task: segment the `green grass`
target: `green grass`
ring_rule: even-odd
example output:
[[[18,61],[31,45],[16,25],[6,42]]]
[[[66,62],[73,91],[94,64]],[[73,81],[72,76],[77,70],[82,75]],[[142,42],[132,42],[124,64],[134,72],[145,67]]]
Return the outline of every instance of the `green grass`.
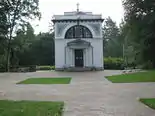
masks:
[[[153,99],[140,99],[141,102],[153,109],[155,109],[155,98],[151,98]]]
[[[71,80],[71,78],[29,78],[29,79],[22,81],[16,84],[69,84]]]
[[[44,102],[28,101],[12,101],[4,100],[0,100],[0,116],[62,116],[64,104],[63,102]]]
[[[155,82],[155,71],[148,71],[146,72],[141,72],[130,74],[124,74],[120,75],[110,76],[106,77],[106,78],[114,83],[127,83],[142,82]]]

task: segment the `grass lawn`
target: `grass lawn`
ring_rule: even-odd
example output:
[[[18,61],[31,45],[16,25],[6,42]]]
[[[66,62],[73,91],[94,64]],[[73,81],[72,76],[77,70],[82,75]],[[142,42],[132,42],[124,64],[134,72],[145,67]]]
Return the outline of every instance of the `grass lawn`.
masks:
[[[153,109],[155,109],[155,98],[151,98],[153,99],[140,99],[141,102]]]
[[[62,116],[64,104],[63,102],[43,102],[27,101],[14,101],[0,100],[0,116]]]
[[[141,72],[130,74],[124,74],[120,75],[110,76],[106,77],[106,78],[114,83],[127,83],[142,82],[155,82],[155,71],[148,71],[146,72]]]
[[[69,84],[71,80],[71,78],[30,78],[28,79],[27,79],[16,84]]]

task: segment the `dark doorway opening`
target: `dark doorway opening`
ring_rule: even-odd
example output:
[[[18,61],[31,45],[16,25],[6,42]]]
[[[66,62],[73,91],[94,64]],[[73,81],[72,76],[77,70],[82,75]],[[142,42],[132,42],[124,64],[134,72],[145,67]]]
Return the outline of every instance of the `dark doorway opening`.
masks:
[[[75,67],[83,67],[84,63],[83,58],[83,49],[75,49]]]

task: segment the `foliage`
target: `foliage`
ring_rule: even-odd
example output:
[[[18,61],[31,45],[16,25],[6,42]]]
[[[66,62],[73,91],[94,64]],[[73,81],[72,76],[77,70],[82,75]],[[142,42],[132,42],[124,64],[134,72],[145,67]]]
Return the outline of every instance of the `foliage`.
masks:
[[[45,116],[49,115],[56,116],[62,116],[64,104],[63,102],[55,102],[45,101],[47,102],[43,101],[42,102],[34,101],[12,101],[4,100],[0,100],[0,109],[1,107],[0,112],[1,116]]]
[[[5,7],[3,2],[0,2],[0,43],[1,41],[1,40],[5,38],[7,34],[8,28],[7,20],[6,11]]]
[[[54,65],[54,36],[52,32],[52,34],[48,33],[41,33],[38,35],[34,35],[34,33],[33,29],[29,23],[27,26],[27,30],[28,31],[24,32],[20,30],[19,30],[17,34],[11,42],[12,43],[11,56],[10,60],[11,62],[10,71],[14,70],[16,69],[12,69],[12,67],[16,68],[18,70],[17,68],[20,67],[28,67],[38,65]],[[2,50],[1,48],[0,57],[0,69],[1,71],[5,71],[6,56]],[[54,70],[54,67],[50,67],[50,69]],[[3,47],[1,44],[0,47]],[[2,51],[2,55],[1,53]],[[43,70],[43,67],[42,68]]]
[[[6,57],[4,53],[4,51],[1,55],[0,53],[0,72],[2,72],[6,71],[5,65],[6,61]]]
[[[10,60],[11,62],[11,66],[18,65],[20,64],[20,55],[25,53],[26,49],[27,51],[34,40],[35,42],[35,37],[33,28],[32,28],[31,24],[28,23],[26,26],[26,30],[24,33],[23,31],[19,29],[16,34],[16,35],[12,41],[11,42],[11,48],[12,46],[11,52],[11,56]],[[33,65],[31,64],[25,64],[28,65]]]
[[[7,38],[8,26],[7,21],[6,10],[3,3],[1,1],[0,3],[0,72],[3,71],[7,71],[5,70],[6,60],[6,49],[4,48],[8,47],[5,45],[7,45],[6,36]]]
[[[54,65],[55,58],[54,55],[55,54],[54,51],[55,51],[54,48],[54,36],[52,32],[52,34],[48,33],[42,33],[38,35],[37,35],[34,40],[35,41],[30,41],[29,47],[25,48],[23,52],[18,52],[19,61],[19,65]]]
[[[126,31],[127,29],[126,37],[128,37],[131,44],[132,45],[135,52],[135,59],[137,64],[144,64],[148,62],[152,62],[149,64],[153,65],[154,68],[155,66],[155,55],[153,50],[155,49],[155,32],[154,34],[155,26],[155,5],[153,0],[145,1],[147,0],[138,0],[140,1],[134,0],[123,0],[123,4],[125,9],[125,13]]]
[[[104,56],[107,57],[121,57],[123,56],[122,52],[123,54],[123,45],[122,47],[123,43],[122,38],[120,36],[120,31],[115,22],[109,17],[105,20],[105,22],[103,28],[103,37],[104,43],[103,41],[104,51]]]
[[[104,58],[104,68],[107,69],[113,69],[120,70],[124,69],[124,60],[121,58],[119,58],[107,57],[108,58]]]
[[[9,72],[10,66],[10,61],[12,49],[11,39],[12,41],[13,37],[13,36],[18,29],[20,29],[24,31],[26,29],[24,28],[26,24],[27,24],[29,19],[33,19],[39,17],[40,19],[39,5],[38,7],[39,1],[37,0],[2,0],[0,6],[0,8],[3,8],[4,16],[2,15],[0,16],[2,17],[6,16],[6,19],[5,17],[7,24],[6,22],[8,30],[7,39],[8,39],[7,44],[6,53],[7,57],[6,55],[7,61],[7,69]],[[0,13],[1,14],[3,13]]]
[[[55,70],[55,66],[37,66],[37,70]]]
[[[108,79],[114,83],[126,83],[141,82],[155,82],[155,71],[154,70],[152,71],[140,72],[129,74],[125,74],[112,76],[108,76],[107,79]]]
[[[142,64],[137,66],[138,68],[143,69],[147,69],[148,70],[149,69],[153,69],[154,68],[152,63],[153,62],[149,61],[147,62],[146,62]]]
[[[35,65],[31,65],[30,67],[29,65],[29,72],[35,72],[36,70],[36,66]]]
[[[152,98],[148,99],[140,99],[141,102],[153,109],[155,109],[155,98]]]
[[[71,80],[71,78],[64,77],[62,78],[56,78],[50,77],[52,78],[48,77],[50,78],[30,78],[26,80],[20,82],[17,84],[69,84]]]
[[[32,65],[22,66],[15,65],[17,66],[14,66],[10,67],[10,72],[36,72],[37,68],[36,65]]]

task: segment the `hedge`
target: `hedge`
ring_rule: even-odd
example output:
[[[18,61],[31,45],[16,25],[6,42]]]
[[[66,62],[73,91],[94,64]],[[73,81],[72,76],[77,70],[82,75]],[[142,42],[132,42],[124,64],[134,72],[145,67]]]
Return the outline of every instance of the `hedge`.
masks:
[[[124,60],[122,58],[118,58],[106,57],[108,58],[104,58],[104,69],[110,69],[119,70],[123,70],[125,66],[124,65]]]
[[[55,66],[37,66],[37,70],[55,70]]]

